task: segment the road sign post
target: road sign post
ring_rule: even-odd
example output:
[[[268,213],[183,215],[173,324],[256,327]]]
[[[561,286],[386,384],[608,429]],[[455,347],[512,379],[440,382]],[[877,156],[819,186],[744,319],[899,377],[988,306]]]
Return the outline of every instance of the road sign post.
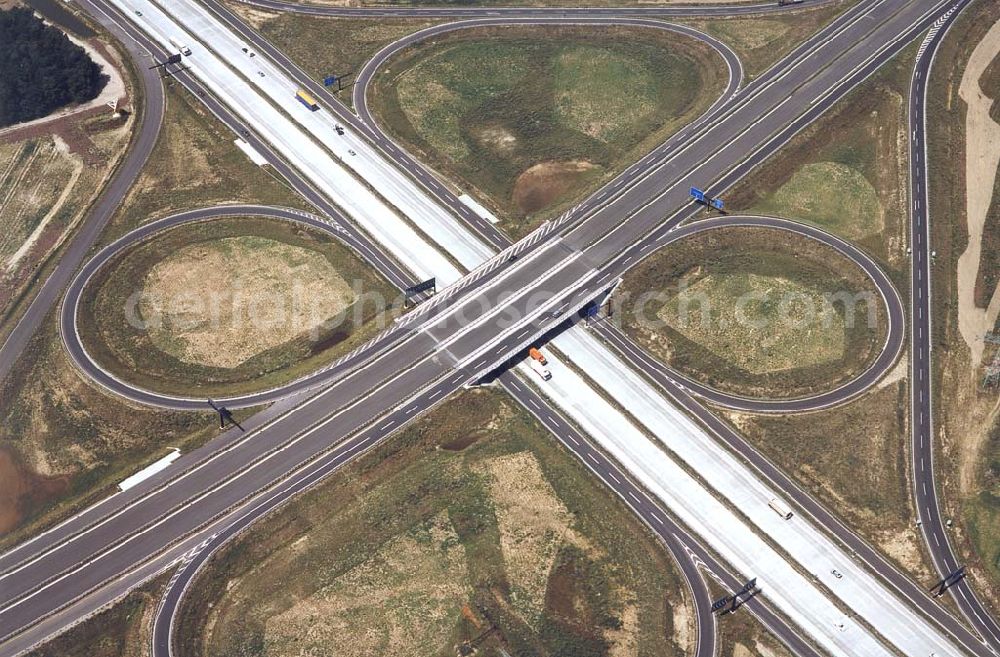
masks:
[[[732,597],[727,595],[715,601],[714,601],[711,607],[711,611],[715,612],[721,609],[727,605],[731,601]]]
[[[431,290],[436,294],[436,278],[431,278],[422,282],[405,289],[404,294],[405,299],[407,302],[412,301],[412,298],[424,292]]]
[[[342,81],[340,76],[334,75],[328,75],[323,78],[323,83],[325,87],[329,87],[335,84],[337,85],[338,91],[342,90]]]

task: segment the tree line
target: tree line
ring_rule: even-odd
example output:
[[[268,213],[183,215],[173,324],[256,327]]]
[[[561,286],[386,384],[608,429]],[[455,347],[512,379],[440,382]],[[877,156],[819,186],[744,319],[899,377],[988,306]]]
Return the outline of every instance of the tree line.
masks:
[[[81,103],[95,98],[107,81],[99,66],[89,58],[85,50],[71,41],[62,31],[46,24],[29,9],[15,8],[0,12],[0,127],[45,116],[57,109],[72,103]]]

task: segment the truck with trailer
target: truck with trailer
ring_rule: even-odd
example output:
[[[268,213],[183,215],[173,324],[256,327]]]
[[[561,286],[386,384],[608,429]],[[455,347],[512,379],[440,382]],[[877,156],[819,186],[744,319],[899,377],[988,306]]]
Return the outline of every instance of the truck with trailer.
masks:
[[[175,37],[170,37],[169,42],[175,47],[179,54],[186,56],[191,56],[191,49],[184,43]]]
[[[299,89],[296,93],[296,99],[305,106],[312,111],[317,111],[319,108],[317,101],[303,89]]]
[[[768,502],[769,507],[786,520],[793,518],[793,511],[783,502],[777,498],[773,498]]]

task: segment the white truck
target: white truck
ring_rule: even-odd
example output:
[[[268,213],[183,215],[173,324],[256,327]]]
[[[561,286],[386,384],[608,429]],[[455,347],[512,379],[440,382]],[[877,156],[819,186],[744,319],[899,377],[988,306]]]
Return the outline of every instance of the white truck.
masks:
[[[169,41],[177,50],[181,55],[187,56],[191,56],[191,50],[186,44],[182,42],[178,39],[174,37],[170,37]]]
[[[783,518],[787,520],[792,518],[793,513],[789,507],[783,502],[777,498],[772,498],[769,503],[770,508],[780,515]]]

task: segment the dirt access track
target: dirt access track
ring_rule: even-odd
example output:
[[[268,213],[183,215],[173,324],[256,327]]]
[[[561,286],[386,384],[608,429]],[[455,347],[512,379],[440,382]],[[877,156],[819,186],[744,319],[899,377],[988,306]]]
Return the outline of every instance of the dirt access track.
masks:
[[[110,111],[106,104],[117,100],[120,108],[127,100],[126,85],[119,69],[112,62],[121,65],[111,51],[97,38],[84,41],[63,30],[67,37],[86,51],[89,57],[101,67],[102,73],[109,78],[99,95],[89,102],[64,108],[44,117],[27,122],[17,124],[0,129],[0,142],[10,143],[54,133],[59,134],[70,147],[71,152],[80,154],[87,164],[101,164],[104,158],[93,158],[89,140],[81,131],[72,129],[77,121]]]
[[[1000,23],[996,23],[977,46],[970,57],[959,88],[959,95],[967,103],[966,126],[966,193],[968,232],[968,244],[958,261],[957,277],[958,297],[958,321],[960,333],[971,352],[971,362],[976,365],[981,361],[984,348],[983,335],[993,327],[1000,310],[1000,296],[995,289],[986,311],[975,306],[975,286],[980,263],[983,231],[994,188],[994,181],[1000,162],[1000,126],[989,116],[993,100],[983,93],[979,81],[987,68],[1000,52]]]

